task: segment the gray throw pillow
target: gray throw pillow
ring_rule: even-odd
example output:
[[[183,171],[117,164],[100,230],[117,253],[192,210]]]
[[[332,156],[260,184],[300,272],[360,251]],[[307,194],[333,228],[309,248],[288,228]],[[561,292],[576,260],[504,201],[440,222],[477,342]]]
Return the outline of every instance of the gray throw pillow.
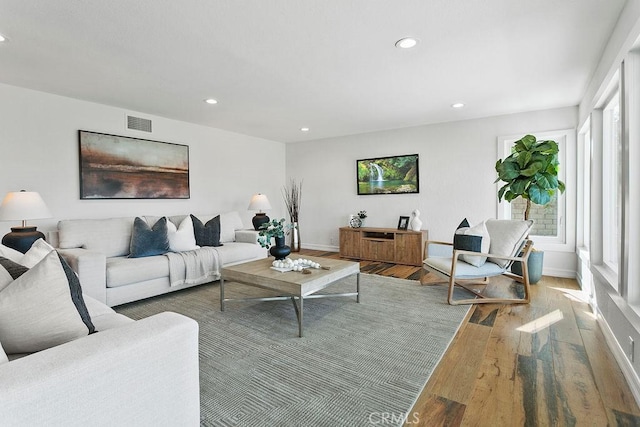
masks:
[[[130,258],[144,257],[157,255],[161,255],[169,251],[169,244],[167,222],[167,218],[163,217],[159,220],[151,228],[142,218],[136,217],[134,221],[130,246]]]
[[[192,214],[191,214],[196,242],[197,246],[212,246],[216,247],[223,246],[220,242],[220,216],[218,215],[210,220],[205,224]]]

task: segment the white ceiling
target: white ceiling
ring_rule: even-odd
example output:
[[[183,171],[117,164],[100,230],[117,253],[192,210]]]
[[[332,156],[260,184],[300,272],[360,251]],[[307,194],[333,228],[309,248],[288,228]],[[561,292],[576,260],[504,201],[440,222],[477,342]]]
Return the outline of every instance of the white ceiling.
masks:
[[[0,0],[0,33],[9,39],[0,46],[0,82],[199,124],[283,142],[292,142],[517,112],[578,105],[625,2],[621,0],[179,0]],[[393,44],[404,36],[418,37],[422,42],[412,50],[398,50]],[[202,100],[214,97],[220,102],[212,107]],[[449,106],[457,101],[467,105],[459,111]],[[303,125],[312,129],[307,134],[299,131]]]

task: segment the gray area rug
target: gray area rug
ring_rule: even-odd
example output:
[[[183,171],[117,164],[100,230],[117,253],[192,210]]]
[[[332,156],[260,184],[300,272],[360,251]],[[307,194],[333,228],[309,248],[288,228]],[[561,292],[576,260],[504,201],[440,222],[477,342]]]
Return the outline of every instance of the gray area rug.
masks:
[[[357,304],[354,297],[317,299],[306,300],[304,304],[305,337],[297,338],[297,320],[291,301],[229,302],[224,313],[219,310],[219,282],[117,307],[116,311],[138,320],[163,311],[175,311],[197,320],[200,326],[200,356],[201,422],[204,426],[368,426],[395,419],[397,424],[410,409],[457,331],[469,307],[447,305],[445,286],[420,286],[418,282],[366,274],[361,274],[361,303]],[[268,296],[270,292],[230,282],[225,288],[227,297]],[[349,292],[355,290],[355,277],[350,277],[328,288],[325,292]]]

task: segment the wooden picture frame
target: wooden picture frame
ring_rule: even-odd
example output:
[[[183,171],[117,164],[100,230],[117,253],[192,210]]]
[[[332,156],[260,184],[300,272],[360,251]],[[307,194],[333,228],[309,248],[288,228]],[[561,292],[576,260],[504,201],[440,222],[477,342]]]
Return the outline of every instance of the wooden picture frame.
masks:
[[[408,228],[410,217],[408,216],[400,216],[397,228],[399,230],[407,230]]]
[[[79,130],[80,193],[80,199],[190,199],[189,170],[189,146],[183,145]]]

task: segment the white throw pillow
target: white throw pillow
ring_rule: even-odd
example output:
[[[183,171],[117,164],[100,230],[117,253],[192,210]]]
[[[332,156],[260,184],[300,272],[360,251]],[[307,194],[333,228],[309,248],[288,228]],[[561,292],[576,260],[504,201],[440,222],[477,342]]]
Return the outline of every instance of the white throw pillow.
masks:
[[[533,225],[533,220],[528,220],[524,221],[520,220],[499,220],[491,219],[486,221],[487,228],[491,236],[491,243],[490,254],[512,257],[517,255],[518,250],[520,250],[523,242],[528,236]],[[510,261],[498,258],[489,257],[488,261],[492,262],[504,268],[508,265]]]
[[[49,254],[49,253],[55,249],[45,241],[45,240],[41,238],[36,240],[31,247],[18,262],[20,264],[28,268],[32,268]]]
[[[167,223],[170,251],[175,252],[179,252],[193,250],[200,247],[196,244],[193,223],[191,216],[186,216],[181,222],[178,227],[170,221],[168,219]]]
[[[8,358],[0,342],[0,365],[4,363],[8,362]]]
[[[95,328],[92,323],[82,296],[79,280],[68,265],[60,257],[56,251],[51,251],[43,260],[27,271],[0,291],[0,340],[7,354],[24,353],[31,353],[61,344],[94,332]]]
[[[11,261],[18,262],[18,264],[21,259],[25,255],[20,252],[16,250],[0,244],[0,256],[4,257],[11,260]]]
[[[478,224],[473,227],[465,229],[463,234],[469,236],[477,236],[481,238],[481,253],[488,253],[490,248],[490,238],[485,222],[483,222]],[[477,267],[481,266],[487,261],[487,257],[483,256],[467,255],[462,255],[462,259],[466,262]]]

